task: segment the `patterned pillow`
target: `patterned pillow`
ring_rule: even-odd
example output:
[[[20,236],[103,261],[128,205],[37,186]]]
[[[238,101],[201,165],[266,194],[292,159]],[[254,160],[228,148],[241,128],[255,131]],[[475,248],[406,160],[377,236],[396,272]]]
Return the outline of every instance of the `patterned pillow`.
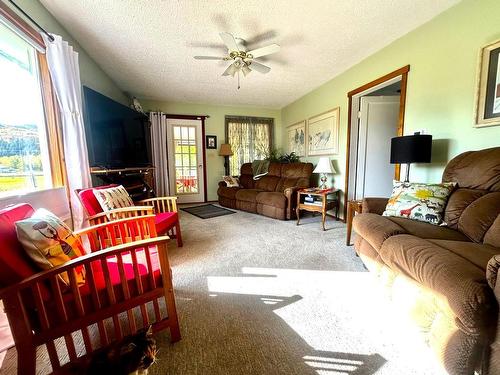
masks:
[[[38,209],[31,217],[16,222],[17,237],[30,258],[43,270],[48,270],[54,267],[65,263],[70,260],[85,254],[82,244],[67,225],[51,212],[44,209]],[[76,268],[76,279],[79,286],[85,284],[85,271],[83,267]],[[61,273],[60,277],[64,284],[69,285],[69,279],[67,273]]]
[[[226,183],[227,187],[239,187],[240,185],[239,179],[235,177],[231,176],[223,176],[223,181]]]
[[[383,215],[384,216],[404,217],[410,219],[426,222],[436,225],[446,224],[442,222],[444,210],[449,197],[454,188],[456,183],[427,184],[425,183],[407,183],[398,181],[394,181],[393,190]]]
[[[134,204],[128,193],[125,188],[121,185],[105,189],[94,189],[93,192],[103,211],[108,211],[119,208],[130,207],[134,205]]]

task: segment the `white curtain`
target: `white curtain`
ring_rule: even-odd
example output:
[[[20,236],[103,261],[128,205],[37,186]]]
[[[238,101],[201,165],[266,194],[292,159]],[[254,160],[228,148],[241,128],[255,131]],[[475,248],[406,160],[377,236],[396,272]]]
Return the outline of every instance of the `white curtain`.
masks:
[[[47,36],[42,34],[46,47],[46,55],[49,69],[61,113],[61,123],[64,154],[70,197],[70,205],[73,221],[73,225],[75,229],[81,228],[85,220],[85,215],[82,207],[75,193],[75,189],[91,187],[91,179],[83,119],[82,90],[78,58],[78,53],[65,41],[59,36],[53,34],[54,42],[50,41]]]
[[[167,120],[165,114],[161,112],[150,112],[151,131],[152,145],[153,161],[155,168],[155,190],[157,196],[169,196],[170,192],[168,174],[167,136]]]

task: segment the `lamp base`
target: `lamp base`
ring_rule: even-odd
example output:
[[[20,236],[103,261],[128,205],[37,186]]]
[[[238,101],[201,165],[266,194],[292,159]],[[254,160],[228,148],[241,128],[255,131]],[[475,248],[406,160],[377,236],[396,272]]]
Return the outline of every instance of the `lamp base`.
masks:
[[[320,177],[321,185],[320,184],[319,188],[325,190],[323,189],[327,189],[327,185],[326,184],[327,178],[326,174],[321,174],[321,179]]]

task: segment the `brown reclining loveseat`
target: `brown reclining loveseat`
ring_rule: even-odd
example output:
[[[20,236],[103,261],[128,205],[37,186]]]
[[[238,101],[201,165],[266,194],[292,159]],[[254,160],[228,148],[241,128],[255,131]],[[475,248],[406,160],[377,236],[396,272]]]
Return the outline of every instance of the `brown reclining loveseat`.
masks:
[[[500,280],[497,276],[500,260],[500,147],[478,151],[466,152],[452,159],[446,167],[442,177],[443,182],[457,182],[457,187],[451,195],[445,208],[444,217],[447,226],[438,226],[408,219],[381,216],[388,199],[380,198],[366,198],[363,203],[362,214],[355,217],[353,227],[357,235],[354,247],[368,268],[375,273],[390,291],[392,300],[412,316],[425,336],[426,340],[450,375],[471,375],[477,369],[481,374],[500,375],[500,322],[499,318]]]
[[[252,166],[251,163],[246,163],[241,166],[240,187],[228,187],[224,181],[219,182],[218,195],[219,204],[226,207],[259,214],[283,220],[287,219],[291,219],[295,216],[296,198],[296,192],[301,188],[309,187],[313,168],[313,163],[270,163],[267,175],[263,176],[258,180],[253,180]]]

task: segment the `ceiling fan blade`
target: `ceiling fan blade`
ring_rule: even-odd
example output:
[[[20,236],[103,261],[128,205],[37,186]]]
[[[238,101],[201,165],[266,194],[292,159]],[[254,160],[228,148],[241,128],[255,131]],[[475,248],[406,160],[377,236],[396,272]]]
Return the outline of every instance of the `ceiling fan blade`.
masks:
[[[194,59],[201,60],[224,60],[224,58],[223,57],[207,56],[194,56]]]
[[[239,51],[239,48],[234,37],[230,34],[224,32],[219,34],[224,43],[228,49],[229,52],[235,51]]]
[[[279,51],[281,47],[277,44],[272,44],[267,46],[263,47],[247,52],[247,56],[249,54],[253,56],[253,58],[257,58],[263,56],[275,53]]]
[[[251,61],[250,65],[251,69],[259,72],[260,73],[266,74],[267,73],[271,70],[271,68],[260,63],[255,61]]]
[[[222,76],[227,76],[231,75],[234,76],[238,69],[234,64],[229,65],[227,69],[223,72]]]

